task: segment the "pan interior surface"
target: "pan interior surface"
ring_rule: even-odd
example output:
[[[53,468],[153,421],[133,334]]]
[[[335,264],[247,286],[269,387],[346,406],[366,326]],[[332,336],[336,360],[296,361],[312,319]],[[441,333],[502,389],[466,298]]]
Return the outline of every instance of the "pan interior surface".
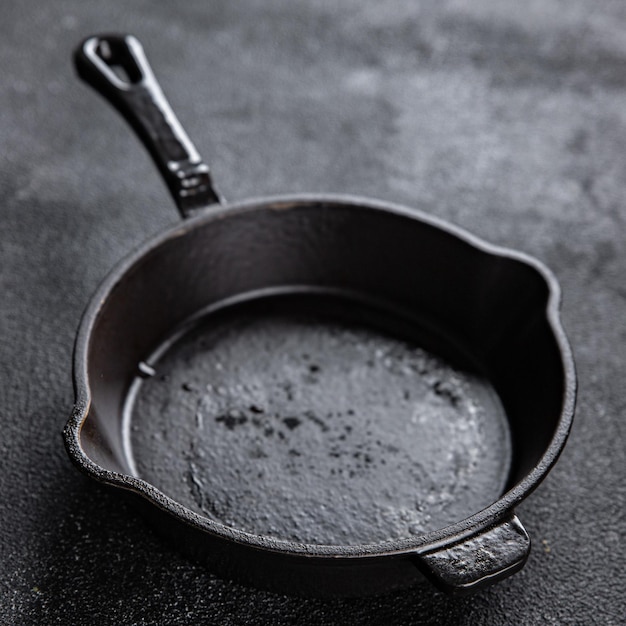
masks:
[[[483,373],[449,338],[377,307],[335,296],[292,294],[258,298],[219,308],[168,340],[140,368],[142,373],[132,384],[125,405],[126,454],[134,473],[189,509],[225,525],[254,534],[319,545],[365,545],[422,534],[452,524],[488,506],[503,494],[511,466],[511,439],[507,418],[498,396]]]

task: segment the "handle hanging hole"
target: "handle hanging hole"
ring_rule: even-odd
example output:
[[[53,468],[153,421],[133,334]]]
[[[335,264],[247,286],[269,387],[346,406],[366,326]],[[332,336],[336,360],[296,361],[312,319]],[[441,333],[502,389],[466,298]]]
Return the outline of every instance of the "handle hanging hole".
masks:
[[[142,72],[134,59],[130,56],[125,54],[111,45],[109,41],[105,40],[100,40],[96,48],[96,53],[107,65],[119,80],[127,84],[137,84],[141,82],[142,78]]]

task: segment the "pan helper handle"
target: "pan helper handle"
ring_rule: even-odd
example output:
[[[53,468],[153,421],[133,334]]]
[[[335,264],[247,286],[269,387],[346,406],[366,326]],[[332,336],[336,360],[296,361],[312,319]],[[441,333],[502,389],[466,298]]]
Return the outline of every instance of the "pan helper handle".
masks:
[[[79,45],[74,55],[75,66],[80,77],[113,105],[129,123],[150,153],[167,185],[183,218],[192,216],[205,207],[221,202],[221,198],[213,186],[208,166],[203,161],[169,105],[151,69],[141,45],[137,39],[129,35],[100,35],[87,38]]]
[[[511,515],[498,523],[438,549],[418,556],[418,566],[422,572],[433,584],[446,593],[460,594],[485,587],[521,569],[527,559],[530,549],[530,539],[516,515]]]

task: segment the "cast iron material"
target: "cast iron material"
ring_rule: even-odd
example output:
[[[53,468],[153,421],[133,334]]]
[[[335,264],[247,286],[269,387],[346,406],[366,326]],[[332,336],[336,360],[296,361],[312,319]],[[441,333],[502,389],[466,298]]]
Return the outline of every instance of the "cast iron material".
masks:
[[[504,490],[511,462],[510,435],[504,412],[495,392],[477,375],[398,338],[411,336],[394,316],[395,328],[385,329],[364,302],[359,309],[360,324],[354,318],[354,305],[341,307],[341,301],[320,295],[289,294],[232,305],[207,316],[200,325],[148,362],[159,374],[135,380],[126,406],[130,445],[127,454],[139,476],[194,511],[245,531],[305,543],[342,545],[372,543],[419,534],[448,525],[493,502]]]
[[[418,580],[421,572],[441,588],[454,593],[475,589],[521,569],[531,544],[513,509],[544,479],[565,444],[574,410],[575,378],[572,357],[558,317],[559,291],[555,278],[540,262],[522,254],[494,247],[451,225],[399,206],[352,197],[306,196],[273,198],[220,206],[207,169],[166,103],[136,39],[128,36],[99,36],[85,40],[74,55],[79,75],[113,104],[134,127],[162,173],[186,222],[157,236],[125,260],[104,281],[86,311],[77,336],[74,363],[76,405],[65,430],[65,442],[72,461],[93,478],[136,494],[148,517],[183,550],[207,561],[219,572],[256,585],[295,593],[364,594],[406,586]],[[240,319],[256,320],[259,308],[286,312],[268,320],[269,328],[288,330],[285,343],[293,353],[299,337],[338,338],[341,352],[370,341],[388,354],[390,366],[405,364],[413,377],[410,392],[419,391],[418,410],[457,407],[451,445],[465,441],[458,433],[479,423],[469,447],[482,444],[481,427],[500,447],[501,469],[511,469],[467,501],[478,506],[433,528],[418,525],[416,533],[365,527],[366,534],[341,543],[342,533],[313,536],[314,524],[289,537],[286,529],[249,527],[230,510],[206,504],[207,467],[222,481],[221,466],[205,466],[201,475],[187,471],[178,487],[154,485],[138,448],[134,428],[167,413],[155,379],[168,384],[167,367],[195,364],[192,344],[209,355],[195,380],[182,384],[191,398],[196,383],[215,383],[219,350],[240,330],[255,343],[277,333],[251,330]],[[219,389],[206,388],[193,402],[214,402],[193,415],[198,430],[177,440],[197,449],[178,450],[188,469],[199,462],[197,444],[218,446],[218,428],[236,434],[242,425],[252,428],[294,430],[308,416],[319,426],[321,417],[305,403],[290,415],[275,390],[259,399],[249,388],[268,391],[274,374],[293,385],[299,366],[290,361],[283,373],[270,364],[283,355],[267,343],[271,357],[260,386],[243,389],[253,371],[227,365],[238,377],[222,402]],[[379,406],[373,417],[345,405],[345,388],[334,398],[339,372],[331,372],[313,409],[332,402],[343,409],[336,424],[354,429],[361,421],[387,418]],[[434,485],[453,491],[463,465],[463,450],[452,451],[450,462],[455,478],[447,470],[434,472]],[[386,487],[389,493],[414,485],[416,510],[426,500],[420,491],[429,482],[415,472]],[[205,349],[202,345],[203,328],[211,335],[225,317],[231,332]],[[442,441],[419,441],[419,436],[404,443],[407,457],[414,444],[418,456]],[[247,474],[232,483],[251,484],[260,498],[265,498],[264,482]],[[383,370],[369,378],[357,367],[364,391],[376,383]],[[318,363],[303,374],[313,386],[322,366]],[[467,419],[481,410],[495,414],[491,422]],[[196,495],[196,505],[176,497],[182,488]],[[157,465],[163,446],[148,449],[147,458]],[[207,440],[199,431],[209,417],[213,429]],[[159,431],[167,440],[178,427],[172,423]],[[427,378],[429,366],[444,372],[437,380]],[[416,457],[399,466],[400,470],[415,468]],[[243,397],[248,414],[231,403]],[[238,462],[234,444],[231,468]],[[333,353],[323,346],[318,357]],[[185,419],[184,401],[177,415]],[[506,416],[505,430],[497,415]]]

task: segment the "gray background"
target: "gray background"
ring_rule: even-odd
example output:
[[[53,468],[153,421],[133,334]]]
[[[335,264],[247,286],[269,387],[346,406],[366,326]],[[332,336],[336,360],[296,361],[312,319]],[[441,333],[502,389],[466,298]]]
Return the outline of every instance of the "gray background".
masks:
[[[44,3],[29,1],[3,3],[0,25],[0,419],[0,622],[22,624],[284,623],[615,624],[624,623],[626,517],[624,386],[626,267],[624,193],[626,186],[626,6],[621,0],[449,1],[253,1],[96,3],[73,0]],[[581,382],[574,432],[560,461],[542,487],[517,511],[535,543],[529,562],[520,574],[472,598],[450,599],[423,588],[380,598],[335,601],[305,600],[258,592],[219,579],[169,549],[117,496],[82,477],[66,458],[60,434],[73,401],[70,371],[72,343],[82,309],[108,268],[153,232],[177,221],[176,212],[148,158],[120,119],[74,78],[69,55],[81,37],[100,31],[129,31],[143,42],[176,111],[211,165],[220,189],[228,199],[302,191],[348,192],[399,202],[450,220],[493,242],[527,251],[546,262],[557,274],[564,292],[563,316],[575,353]]]

